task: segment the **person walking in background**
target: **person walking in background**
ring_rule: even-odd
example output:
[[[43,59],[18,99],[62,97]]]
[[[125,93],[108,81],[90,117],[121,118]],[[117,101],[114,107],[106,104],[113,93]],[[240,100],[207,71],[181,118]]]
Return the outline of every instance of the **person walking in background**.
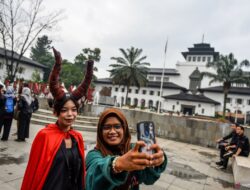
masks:
[[[3,134],[1,140],[3,141],[7,141],[9,137],[10,129],[12,124],[14,113],[14,109],[16,102],[16,98],[14,94],[14,88],[12,86],[8,86],[5,94],[4,95],[4,105],[5,107],[3,117],[3,122],[0,126],[0,128],[2,128],[3,125],[4,127]],[[1,129],[0,130],[1,132]]]
[[[0,81],[0,126],[2,126],[4,121],[5,104],[5,98],[3,94],[4,93],[3,90],[4,87],[2,83]],[[2,127],[0,127],[0,133],[1,135],[1,131]]]
[[[18,126],[18,130],[17,137],[16,141],[25,141],[25,138],[29,138],[29,133],[30,121],[32,114],[33,111],[32,106],[32,101],[31,92],[29,88],[27,87],[23,87],[22,92],[22,93],[19,98],[18,104],[18,108],[17,108],[20,112],[19,111],[18,122],[19,122]]]
[[[37,96],[38,95],[33,94],[33,100],[32,105],[33,113],[37,111],[39,108],[39,102]]]
[[[70,94],[63,91],[58,82],[62,62],[60,53],[53,48],[56,62],[50,75],[49,82],[50,89],[54,99],[53,110],[54,108],[54,114],[57,118],[57,122],[48,125],[40,131],[39,131],[34,140],[32,146],[28,163],[22,183],[21,190],[83,190],[85,183],[85,168],[84,145],[83,139],[81,134],[73,129],[72,127],[77,115],[79,106],[78,101],[82,96],[85,96],[93,75],[93,61],[88,61],[87,65],[85,78],[75,91]]]
[[[167,163],[167,157],[158,144],[153,144],[149,149],[156,151],[151,155],[145,153],[139,152],[139,148],[146,145],[143,141],[137,141],[135,146],[130,143],[131,137],[126,119],[122,112],[114,108],[109,108],[102,113],[99,120],[97,128],[97,143],[95,149],[90,151],[87,155],[86,160],[86,168],[87,172],[86,179],[86,190],[98,190],[102,189],[109,190],[117,189],[122,190],[139,190],[139,184],[144,183],[148,185],[152,184],[159,179],[161,173],[165,170]]]

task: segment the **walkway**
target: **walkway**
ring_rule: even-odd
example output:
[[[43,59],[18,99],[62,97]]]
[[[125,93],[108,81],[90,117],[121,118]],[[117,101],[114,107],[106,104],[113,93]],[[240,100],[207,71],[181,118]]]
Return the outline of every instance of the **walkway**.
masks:
[[[162,175],[159,181],[152,186],[142,186],[141,190],[167,190],[182,190],[186,189],[199,190],[208,190],[233,189],[233,178],[231,170],[223,171],[216,169],[215,163],[218,159],[218,153],[216,150],[179,142],[159,138],[158,142],[164,149],[168,155],[169,163],[166,171]],[[30,137],[26,142],[14,142],[15,136],[10,136],[9,141],[5,142],[0,141],[0,190],[15,190],[20,189],[22,179],[26,166],[32,142],[35,135],[43,126],[31,124]],[[95,132],[82,132],[84,138],[88,147],[92,147],[95,142],[96,134]],[[13,122],[11,134],[15,132],[17,123]],[[133,135],[133,141],[135,141],[135,137]]]

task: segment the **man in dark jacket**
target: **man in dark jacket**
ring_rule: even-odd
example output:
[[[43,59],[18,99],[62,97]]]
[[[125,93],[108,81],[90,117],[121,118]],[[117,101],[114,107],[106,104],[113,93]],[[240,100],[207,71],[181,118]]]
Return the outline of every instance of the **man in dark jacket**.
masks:
[[[242,126],[237,126],[236,130],[237,136],[237,141],[236,148],[228,148],[226,154],[224,154],[223,164],[221,168],[224,169],[228,168],[227,167],[229,157],[234,156],[232,157],[241,156],[248,157],[249,155],[249,141],[248,137],[244,135],[244,127]]]
[[[229,148],[236,148],[237,140],[236,128],[238,125],[237,123],[233,123],[231,126],[231,130],[232,129],[230,133],[226,136],[217,140],[218,145],[219,143],[220,155],[220,161],[216,162],[216,164],[220,166],[223,165],[223,155],[227,152],[225,151]],[[225,141],[229,139],[231,139],[230,143],[227,141]]]
[[[0,83],[0,126],[4,125],[3,124],[4,119],[3,116],[4,118],[5,108],[5,98],[3,94],[3,90],[4,86]],[[0,127],[0,133],[1,135],[1,131],[2,127]]]

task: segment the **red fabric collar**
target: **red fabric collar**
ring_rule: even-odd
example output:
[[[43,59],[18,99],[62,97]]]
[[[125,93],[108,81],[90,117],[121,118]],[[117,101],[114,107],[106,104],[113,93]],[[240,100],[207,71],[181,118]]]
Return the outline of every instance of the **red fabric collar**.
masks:
[[[81,134],[73,129],[70,130],[66,133],[60,130],[56,124],[48,124],[45,128],[38,132],[33,142],[28,163],[23,180],[21,190],[34,190],[32,189],[40,190],[42,189],[46,179],[49,172],[55,156],[61,144],[63,139],[70,135],[77,141],[78,147],[79,152],[82,159],[83,169],[83,185],[85,185],[85,174],[86,174],[85,170],[84,147],[84,142]]]

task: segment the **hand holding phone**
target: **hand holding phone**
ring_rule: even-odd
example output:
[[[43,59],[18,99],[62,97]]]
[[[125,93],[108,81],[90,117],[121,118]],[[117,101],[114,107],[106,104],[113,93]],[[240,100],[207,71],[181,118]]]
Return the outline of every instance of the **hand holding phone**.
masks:
[[[137,123],[137,135],[138,141],[144,141],[146,145],[147,146],[141,147],[140,148],[140,152],[144,152],[149,154],[153,154],[154,151],[149,149],[151,146],[152,145],[156,143],[155,136],[155,127],[153,122],[151,121],[145,121]]]

